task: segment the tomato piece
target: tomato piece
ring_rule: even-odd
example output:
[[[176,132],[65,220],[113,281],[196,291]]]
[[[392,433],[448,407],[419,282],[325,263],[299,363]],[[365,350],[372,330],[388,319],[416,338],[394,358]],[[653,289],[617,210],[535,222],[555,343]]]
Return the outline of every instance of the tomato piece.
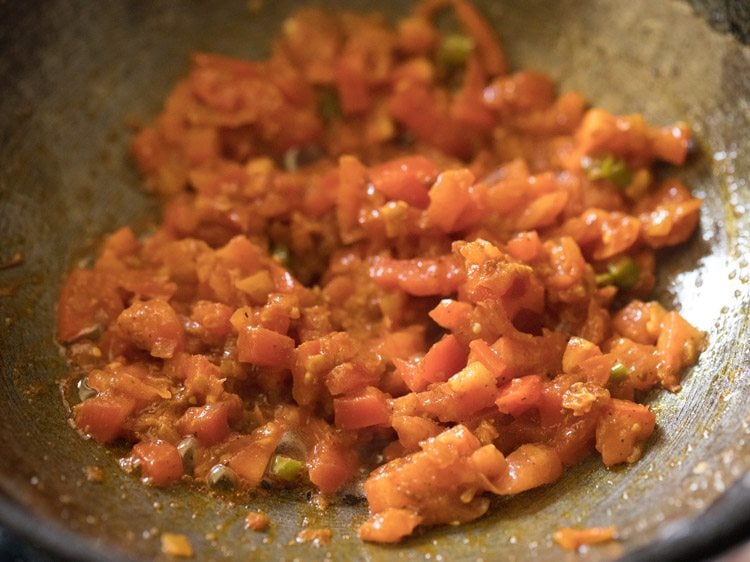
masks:
[[[491,108],[507,113],[511,113],[545,109],[554,103],[555,91],[554,85],[549,77],[543,73],[532,71],[523,71],[495,79],[484,91],[484,102]]]
[[[517,417],[539,404],[542,396],[542,378],[538,375],[530,375],[514,379],[505,385],[499,388],[497,400],[495,402],[500,412]]]
[[[533,261],[542,253],[542,245],[537,232],[534,230],[527,232],[522,232],[517,234],[507,242],[506,248],[509,255],[520,261],[527,262]]]
[[[455,332],[469,326],[471,314],[473,310],[473,306],[467,302],[450,299],[442,299],[434,309],[429,312],[429,316],[440,326],[448,330]]]
[[[402,200],[415,207],[423,209],[427,207],[430,201],[428,194],[429,188],[435,181],[439,173],[438,167],[430,160],[424,156],[416,155],[403,157],[386,162],[370,169],[369,176],[374,187],[383,194],[392,199]]]
[[[612,399],[605,407],[596,429],[596,449],[601,453],[603,462],[607,466],[612,466],[624,462],[633,463],[641,457],[645,441],[649,438],[655,427],[655,415],[645,406],[628,401]]]
[[[332,396],[336,396],[348,393],[354,393],[367,387],[378,383],[380,379],[380,374],[357,363],[347,362],[336,366],[326,375],[325,380],[326,387]]]
[[[173,308],[165,300],[157,299],[148,301],[135,303],[121,313],[117,320],[117,326],[136,346],[147,351],[154,357],[166,359],[171,357],[184,346],[184,331],[181,320]]]
[[[495,376],[497,383],[501,385],[512,379],[514,373],[511,368],[491,346],[481,339],[477,339],[470,342],[470,352],[468,362],[477,361],[481,363]]]
[[[199,407],[188,408],[184,415],[177,421],[177,426],[183,435],[193,434],[203,444],[209,446],[221,442],[230,434],[230,418],[234,417],[238,406],[235,402],[227,400]]]
[[[219,367],[210,362],[204,355],[192,355],[190,356],[182,355],[176,369],[184,379],[185,390],[189,396],[193,396],[202,401],[212,401],[218,399],[224,390],[223,378]]]
[[[293,338],[262,327],[249,327],[238,334],[237,347],[239,361],[254,364],[260,366],[286,368],[290,367],[295,346]]]
[[[685,162],[692,138],[692,133],[688,127],[683,122],[674,126],[655,129],[651,132],[652,149],[656,157],[660,159],[675,165],[681,165]]]
[[[466,366],[467,353],[465,348],[454,335],[449,334],[444,336],[428,350],[421,362],[424,378],[430,382],[444,382],[461,369]]]
[[[183,473],[183,461],[176,446],[164,441],[158,440],[156,441],[143,441],[136,444],[131,451],[132,457],[139,460],[142,475],[147,478],[156,486],[167,486],[179,480]]]
[[[324,437],[316,443],[307,461],[308,470],[310,481],[317,486],[322,493],[333,493],[337,491],[354,476],[359,466],[359,462],[355,451],[339,443],[328,437]]]
[[[439,258],[421,258],[406,260],[399,260],[383,256],[376,256],[371,259],[370,275],[374,282],[383,288],[392,290],[398,288],[413,296],[448,295],[455,292],[463,281],[463,272],[457,260],[452,256],[443,256]]]
[[[367,81],[364,71],[353,57],[342,56],[337,62],[334,69],[337,90],[341,104],[341,110],[346,115],[364,112],[368,110],[371,104],[371,97],[369,93]]]
[[[496,483],[497,493],[504,494],[515,494],[553,482],[561,476],[563,467],[559,457],[555,450],[546,445],[538,444],[523,444],[507,456],[508,471]]]
[[[128,398],[103,394],[89,398],[76,407],[75,414],[75,422],[77,427],[100,443],[109,443],[122,436],[125,423],[133,412],[135,408],[134,401]]]
[[[244,486],[255,489],[260,483],[264,475],[269,462],[276,448],[284,433],[284,428],[280,423],[272,421],[254,430],[250,435],[249,443],[231,457],[227,464],[240,478]]]
[[[339,162],[339,176],[336,211],[340,235],[345,242],[354,242],[359,236],[358,224],[360,210],[365,196],[367,180],[367,173],[366,169],[357,158],[350,156],[342,156]]]
[[[441,433],[445,429],[432,420],[423,417],[403,415],[393,415],[391,419],[391,423],[398,436],[399,441],[407,452],[412,452],[418,450],[420,443]]]
[[[481,461],[474,462],[473,455],[480,447],[479,441],[465,426],[457,425],[420,444],[422,450],[388,462],[371,473],[364,485],[371,511],[370,524],[363,529],[369,533],[378,521],[376,514],[388,513],[392,509],[406,509],[421,516],[424,524],[434,524],[443,522],[472,520],[486,513],[489,502],[478,494],[492,486],[484,473],[478,471]],[[464,493],[468,489],[473,491],[468,494]]]
[[[351,430],[386,424],[390,416],[390,409],[387,402],[388,396],[376,388],[371,386],[352,396],[337,398],[333,400],[335,424],[338,428]]]
[[[57,314],[57,338],[63,342],[72,341],[82,336],[87,335],[109,324],[120,314],[124,307],[122,299],[117,289],[117,284],[115,278],[107,273],[97,271],[80,269],[72,272],[66,279],[61,291]]]
[[[409,389],[415,393],[425,389],[432,383],[445,382],[453,375],[466,366],[467,353],[465,348],[452,333],[444,336],[430,348],[422,359],[417,363],[402,361],[397,361],[397,371]]]
[[[666,312],[662,306],[656,302],[645,303],[635,299],[615,314],[612,322],[613,328],[620,334],[638,343],[655,345],[661,329],[661,322]]]
[[[661,323],[661,329],[656,346],[661,361],[658,374],[663,386],[670,390],[676,390],[679,386],[680,374],[683,369],[695,362],[704,343],[704,335],[696,329],[674,310],[666,313]]]
[[[472,188],[476,180],[471,172],[465,169],[460,170],[446,171],[440,174],[429,192],[429,204],[426,210],[426,216],[429,224],[436,226],[446,233],[455,231],[466,226],[460,222],[462,214],[475,205]]]

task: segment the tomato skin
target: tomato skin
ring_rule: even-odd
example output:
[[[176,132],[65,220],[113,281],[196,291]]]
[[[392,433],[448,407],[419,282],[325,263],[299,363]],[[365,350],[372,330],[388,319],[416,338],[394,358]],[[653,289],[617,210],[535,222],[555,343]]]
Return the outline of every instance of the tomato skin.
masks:
[[[183,461],[176,447],[168,442],[158,440],[156,441],[143,441],[136,444],[132,449],[131,456],[140,461],[140,467],[142,475],[147,478],[156,486],[163,487],[177,482],[183,474]]]

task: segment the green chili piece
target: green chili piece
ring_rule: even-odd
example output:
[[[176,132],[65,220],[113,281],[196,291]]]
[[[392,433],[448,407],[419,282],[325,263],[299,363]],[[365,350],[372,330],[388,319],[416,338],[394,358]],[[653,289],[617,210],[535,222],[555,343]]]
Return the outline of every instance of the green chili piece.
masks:
[[[587,178],[593,180],[607,179],[614,183],[618,188],[623,189],[629,185],[633,179],[633,173],[625,161],[621,160],[610,154],[600,158],[590,159],[585,167]]]
[[[282,455],[275,455],[272,461],[270,471],[271,475],[281,480],[288,481],[295,480],[301,473],[304,465],[301,461]]]
[[[271,253],[272,258],[284,267],[288,269],[290,266],[291,260],[291,256],[289,248],[285,245],[281,243],[277,243],[272,246]]]
[[[611,368],[610,375],[610,382],[616,383],[620,383],[624,381],[628,378],[629,373],[629,369],[619,361],[616,361]]]
[[[337,92],[332,88],[324,88],[320,90],[318,100],[318,110],[319,114],[325,123],[330,123],[341,118],[342,112]]]
[[[462,34],[454,33],[444,37],[437,54],[437,61],[439,65],[448,68],[454,68],[464,66],[475,47],[474,40],[470,37]]]
[[[596,275],[596,281],[598,285],[615,285],[620,288],[625,289],[629,289],[635,286],[638,282],[640,278],[640,269],[633,259],[628,256],[626,256],[607,265],[607,272]]]

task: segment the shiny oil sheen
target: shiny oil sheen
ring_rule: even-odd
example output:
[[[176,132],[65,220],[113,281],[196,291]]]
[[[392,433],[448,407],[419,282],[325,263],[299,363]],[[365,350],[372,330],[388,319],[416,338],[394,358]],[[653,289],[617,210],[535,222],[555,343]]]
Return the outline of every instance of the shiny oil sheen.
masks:
[[[554,486],[494,501],[489,515],[468,525],[430,529],[393,548],[363,544],[356,537],[356,527],[366,516],[366,506],[340,501],[322,513],[299,495],[214,496],[182,486],[163,490],[146,487],[117,467],[117,452],[84,440],[69,426],[58,383],[70,373],[54,338],[54,309],[62,277],[71,266],[90,255],[101,235],[127,223],[144,233],[157,215],[156,204],[140,191],[140,182],[127,155],[128,121],[153,118],[174,82],[187,71],[190,51],[205,50],[243,57],[264,57],[270,40],[297,3],[267,0],[258,12],[246,1],[128,1],[114,3],[22,2],[0,3],[0,264],[22,251],[23,263],[0,271],[0,522],[64,556],[100,560],[160,558],[159,534],[163,531],[188,534],[200,560],[358,559],[365,560],[559,560],[566,556],[550,539],[557,526],[617,525],[622,541],[590,549],[585,560],[646,559],[661,547],[664,560],[703,530],[730,525],[750,512],[750,482],[731,491],[739,507],[690,524],[750,468],[750,347],[748,340],[750,281],[750,50],[728,34],[719,33],[692,12],[689,3],[670,0],[559,0],[507,0],[481,4],[500,34],[515,68],[536,68],[550,73],[563,89],[581,90],[592,103],[617,113],[641,112],[656,125],[688,120],[696,133],[698,150],[687,167],[676,172],[704,201],[700,228],[689,244],[662,255],[657,297],[708,334],[709,347],[685,379],[681,393],[655,392],[649,402],[658,415],[658,430],[641,462],[623,469],[608,470],[594,457],[568,472]],[[327,548],[297,543],[294,537],[305,526],[333,528],[334,541]],[[274,522],[266,534],[245,530],[242,520],[249,509],[263,509]],[[400,1],[377,2],[377,7],[394,18],[407,10]],[[104,468],[104,482],[89,482],[83,469],[90,465]],[[365,10],[371,2],[326,2]],[[719,539],[708,532],[703,546]]]

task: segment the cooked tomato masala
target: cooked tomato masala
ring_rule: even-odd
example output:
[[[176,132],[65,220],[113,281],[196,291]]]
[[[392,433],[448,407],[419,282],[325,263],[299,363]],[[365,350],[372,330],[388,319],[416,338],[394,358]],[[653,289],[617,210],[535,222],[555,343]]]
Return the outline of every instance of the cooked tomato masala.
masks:
[[[62,285],[56,330],[73,366],[81,398],[70,413],[79,431],[100,443],[125,442],[131,447],[126,462],[154,487],[186,482],[240,489],[294,487],[329,495],[359,489],[368,499],[370,518],[358,528],[363,541],[397,542],[420,526],[467,522],[485,514],[492,495],[511,495],[556,481],[567,468],[595,452],[607,467],[639,460],[658,419],[640,400],[654,386],[676,392],[685,369],[696,361],[704,337],[680,315],[649,299],[660,249],[687,241],[698,224],[700,203],[679,180],[656,177],[654,163],[683,164],[692,140],[687,125],[651,126],[639,114],[619,116],[588,105],[579,92],[559,92],[549,77],[534,70],[511,71],[494,31],[467,0],[426,0],[393,27],[381,16],[303,8],[286,20],[267,61],[245,61],[214,54],[194,53],[190,73],[176,84],[157,119],[136,131],[130,149],[146,185],[165,203],[159,227],[142,234],[125,227],[105,237],[93,267],[74,269]],[[454,22],[453,32],[439,32],[434,20],[439,11]]]

